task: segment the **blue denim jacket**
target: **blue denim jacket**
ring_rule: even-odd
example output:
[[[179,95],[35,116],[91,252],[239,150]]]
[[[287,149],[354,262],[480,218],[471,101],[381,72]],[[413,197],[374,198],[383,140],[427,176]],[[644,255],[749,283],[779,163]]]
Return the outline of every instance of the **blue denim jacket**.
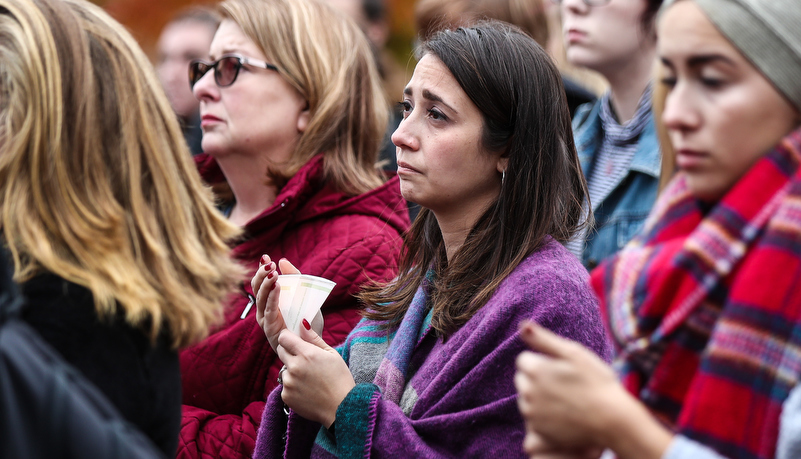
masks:
[[[600,202],[592,202],[595,224],[587,233],[586,245],[582,257],[582,263],[589,269],[594,268],[605,258],[619,251],[642,227],[656,199],[658,188],[661,164],[661,155],[653,115],[649,114],[650,120],[640,136],[637,150],[632,160],[628,173],[607,197]],[[586,178],[592,167],[595,155],[600,146],[603,134],[600,114],[601,98],[596,102],[579,107],[573,121],[574,137],[583,172]]]

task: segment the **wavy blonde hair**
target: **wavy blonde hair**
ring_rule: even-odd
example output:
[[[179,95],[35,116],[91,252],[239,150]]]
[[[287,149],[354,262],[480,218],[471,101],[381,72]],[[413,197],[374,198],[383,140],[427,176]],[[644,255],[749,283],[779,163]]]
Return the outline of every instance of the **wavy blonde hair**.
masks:
[[[290,162],[270,169],[269,174],[279,188],[316,154],[324,152],[324,175],[327,182],[340,192],[353,195],[368,191],[382,184],[383,176],[375,165],[387,125],[388,113],[381,81],[369,43],[363,33],[354,22],[329,6],[316,0],[226,0],[219,7],[222,17],[237,24],[279,70],[280,74],[308,101],[311,117],[307,129],[302,133]]]
[[[128,323],[147,332],[153,340],[166,327],[176,348],[197,342],[208,334],[209,327],[221,318],[221,304],[244,272],[230,259],[228,242],[240,231],[216,213],[210,191],[202,185],[176,119],[147,58],[130,35],[100,8],[81,0],[0,0],[0,213],[0,230],[13,258],[15,280],[23,282],[42,272],[51,272],[91,290],[100,318],[122,313]]]

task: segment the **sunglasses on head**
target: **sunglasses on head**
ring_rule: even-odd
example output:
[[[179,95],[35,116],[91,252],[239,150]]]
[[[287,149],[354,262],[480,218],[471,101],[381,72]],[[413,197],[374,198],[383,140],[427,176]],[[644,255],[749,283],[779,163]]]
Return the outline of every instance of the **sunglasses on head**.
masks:
[[[190,86],[193,87],[209,70],[214,69],[214,75],[215,83],[220,87],[226,87],[232,85],[236,80],[240,69],[245,65],[278,71],[277,67],[262,61],[235,54],[228,54],[222,56],[217,60],[211,63],[198,59],[191,61],[189,65],[189,78]]]

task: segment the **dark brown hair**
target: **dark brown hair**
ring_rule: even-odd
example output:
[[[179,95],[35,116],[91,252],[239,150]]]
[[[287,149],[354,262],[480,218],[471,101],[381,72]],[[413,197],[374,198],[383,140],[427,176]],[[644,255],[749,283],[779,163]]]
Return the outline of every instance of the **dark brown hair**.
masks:
[[[416,291],[429,270],[433,270],[433,280],[429,294],[433,310],[432,327],[443,337],[447,337],[467,321],[486,303],[500,283],[529,255],[540,247],[549,235],[560,242],[568,241],[581,225],[583,201],[586,195],[586,187],[574,145],[570,118],[560,75],[550,57],[536,42],[518,28],[496,21],[487,21],[468,28],[442,31],[421,45],[419,55],[431,54],[442,61],[483,115],[483,147],[489,152],[503,152],[508,164],[499,196],[478,220],[452,259],[448,262],[441,231],[435,216],[427,209],[423,209],[405,238],[398,279],[389,284],[367,287],[360,296],[367,307],[365,317],[387,321],[390,327],[401,321]]]

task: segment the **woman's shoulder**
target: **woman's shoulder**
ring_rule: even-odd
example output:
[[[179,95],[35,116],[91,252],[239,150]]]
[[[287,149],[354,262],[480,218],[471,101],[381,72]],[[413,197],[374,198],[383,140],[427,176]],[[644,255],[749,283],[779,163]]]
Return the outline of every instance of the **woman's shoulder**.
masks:
[[[490,301],[507,309],[506,314],[527,316],[568,315],[594,315],[598,308],[597,300],[590,286],[588,273],[575,256],[566,250],[561,244],[549,238],[541,247],[521,262],[500,284]]]
[[[67,328],[65,323],[74,322],[74,326],[83,326],[97,322],[97,315],[94,304],[94,299],[90,290],[78,284],[69,281],[55,274],[47,272],[39,274],[20,285],[21,292],[26,300],[26,306],[22,315],[30,322],[54,323],[52,325],[61,325]]]
[[[165,451],[175,451],[180,417],[180,373],[177,354],[171,347],[169,338],[163,333],[154,346],[143,331],[129,325],[121,314],[102,319],[96,311],[93,295],[89,289],[51,273],[43,273],[21,284],[21,291],[26,299],[22,319],[30,326],[69,363],[77,369],[105,395],[126,419],[138,427]]]
[[[133,350],[136,355],[146,354],[156,348],[170,349],[168,333],[163,332],[154,348],[144,328],[135,327],[127,322],[124,312],[118,307],[116,311],[102,316],[98,312],[92,292],[84,286],[67,280],[53,273],[43,273],[21,284],[21,289],[25,302],[22,318],[63,354],[75,354],[75,357],[80,357],[81,352],[92,346],[102,346],[95,351],[101,352],[113,349]]]
[[[589,275],[578,259],[559,243],[550,238],[540,248],[525,259],[499,287],[493,299],[499,307],[505,308],[504,315],[519,322],[524,319],[533,321],[563,337],[576,341],[589,348],[608,361],[611,356],[611,349],[605,335],[598,300],[589,283]]]
[[[588,284],[589,274],[576,256],[571,253],[561,244],[552,238],[548,236],[540,247],[525,258],[509,276],[504,282],[512,287],[522,281],[530,282],[545,282],[550,284],[554,287],[584,287],[589,288]]]

